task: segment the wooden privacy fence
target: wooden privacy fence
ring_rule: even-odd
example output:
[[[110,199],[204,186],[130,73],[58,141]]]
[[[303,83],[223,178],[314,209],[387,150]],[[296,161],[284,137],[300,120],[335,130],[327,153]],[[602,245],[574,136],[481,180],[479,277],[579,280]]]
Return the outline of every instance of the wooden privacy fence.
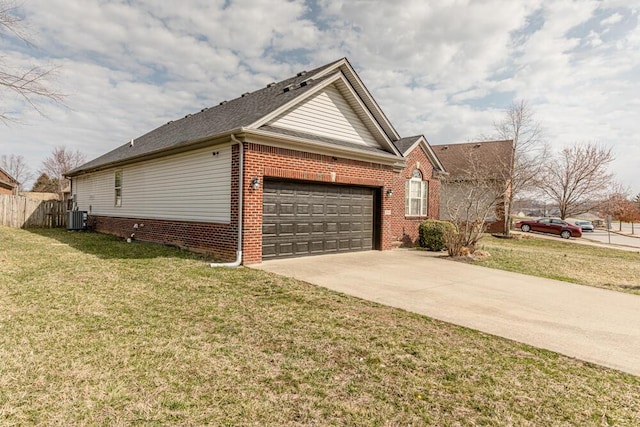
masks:
[[[66,226],[66,205],[64,201],[52,200],[36,200],[20,196],[6,195],[0,195],[0,225],[17,228],[53,228]]]

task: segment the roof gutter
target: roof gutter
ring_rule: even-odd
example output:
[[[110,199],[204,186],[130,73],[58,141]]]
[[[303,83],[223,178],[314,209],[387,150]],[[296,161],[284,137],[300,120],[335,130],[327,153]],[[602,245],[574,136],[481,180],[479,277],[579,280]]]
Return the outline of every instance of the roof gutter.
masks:
[[[185,141],[175,146],[152,151],[141,154],[121,160],[113,161],[91,167],[79,169],[77,168],[64,174],[65,177],[70,178],[88,173],[96,172],[102,170],[111,168],[167,156],[195,149],[200,147],[206,147],[218,139],[222,143],[231,135],[238,132],[242,132],[243,128],[235,128],[235,129],[189,141]]]
[[[257,142],[261,144],[284,148],[299,150],[319,154],[331,156],[339,156],[361,161],[378,163],[396,167],[404,167],[405,163],[405,159],[401,156],[389,153],[379,153],[369,152],[355,148],[340,146],[320,141],[317,141],[295,136],[271,132],[258,129],[244,129],[244,134],[250,136],[261,138]]]
[[[239,189],[238,200],[238,237],[237,235],[238,244],[235,261],[227,263],[211,263],[209,267],[227,267],[234,268],[240,266],[242,262],[243,226],[243,192],[244,170],[243,164],[244,162],[244,150],[243,143],[236,138],[235,134],[231,133],[230,136],[231,141],[232,141],[239,146],[239,181],[238,185]]]

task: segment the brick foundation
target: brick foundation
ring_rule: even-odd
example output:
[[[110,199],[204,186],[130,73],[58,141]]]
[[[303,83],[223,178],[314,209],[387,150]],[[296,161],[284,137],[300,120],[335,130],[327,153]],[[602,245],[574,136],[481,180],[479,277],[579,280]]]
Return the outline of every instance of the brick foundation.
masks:
[[[225,224],[174,221],[166,220],[96,216],[89,216],[89,227],[98,232],[117,236],[125,239],[134,234],[134,240],[157,243],[174,246],[196,252],[207,253],[222,261],[234,261],[237,244],[236,227]],[[138,228],[133,227],[137,224]]]

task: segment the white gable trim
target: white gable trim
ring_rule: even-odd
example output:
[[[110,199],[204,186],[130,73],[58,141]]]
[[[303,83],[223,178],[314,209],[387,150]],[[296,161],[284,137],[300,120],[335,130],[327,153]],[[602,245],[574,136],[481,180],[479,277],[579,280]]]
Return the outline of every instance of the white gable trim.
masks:
[[[381,125],[391,140],[395,141],[401,138],[395,129],[355,71],[347,59],[348,58],[342,58],[331,66],[310,77],[317,79],[329,74],[339,69],[353,85],[360,96]]]
[[[388,135],[381,127],[367,106],[363,102],[361,98],[346,78],[342,72],[338,71],[333,75],[318,83],[312,88],[303,94],[261,118],[246,128],[257,129],[290,110],[332,84],[336,84],[339,91],[347,90],[357,102],[358,112],[372,134],[383,148],[388,150],[398,156],[402,156],[390,139]]]
[[[258,129],[245,129],[237,134],[237,138],[244,142],[249,142],[281,148],[297,150],[298,151],[346,158],[356,160],[393,166],[396,171],[399,171],[406,166],[406,162],[404,158],[385,152],[370,152],[359,149],[355,147],[345,147],[301,137],[280,134]]]
[[[380,136],[375,137],[370,128],[353,106],[353,99],[349,100],[338,87],[337,83],[326,87],[322,90],[266,124],[275,128],[280,128],[340,140],[371,147],[381,148]]]
[[[441,172],[446,172],[444,167],[424,136],[422,135],[412,144],[410,148],[405,151],[405,156],[412,151],[419,145],[423,150],[429,159],[432,164],[432,166]]]

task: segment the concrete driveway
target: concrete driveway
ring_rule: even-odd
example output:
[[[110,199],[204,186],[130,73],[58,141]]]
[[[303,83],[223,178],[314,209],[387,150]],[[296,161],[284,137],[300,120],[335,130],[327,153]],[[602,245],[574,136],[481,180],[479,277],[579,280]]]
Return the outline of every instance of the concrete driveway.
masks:
[[[437,257],[427,252],[399,249],[385,252],[374,251],[269,261],[251,267],[291,277],[364,299],[422,314],[438,319],[558,352],[570,356],[617,369],[640,376],[640,296],[627,294],[460,263]]]

